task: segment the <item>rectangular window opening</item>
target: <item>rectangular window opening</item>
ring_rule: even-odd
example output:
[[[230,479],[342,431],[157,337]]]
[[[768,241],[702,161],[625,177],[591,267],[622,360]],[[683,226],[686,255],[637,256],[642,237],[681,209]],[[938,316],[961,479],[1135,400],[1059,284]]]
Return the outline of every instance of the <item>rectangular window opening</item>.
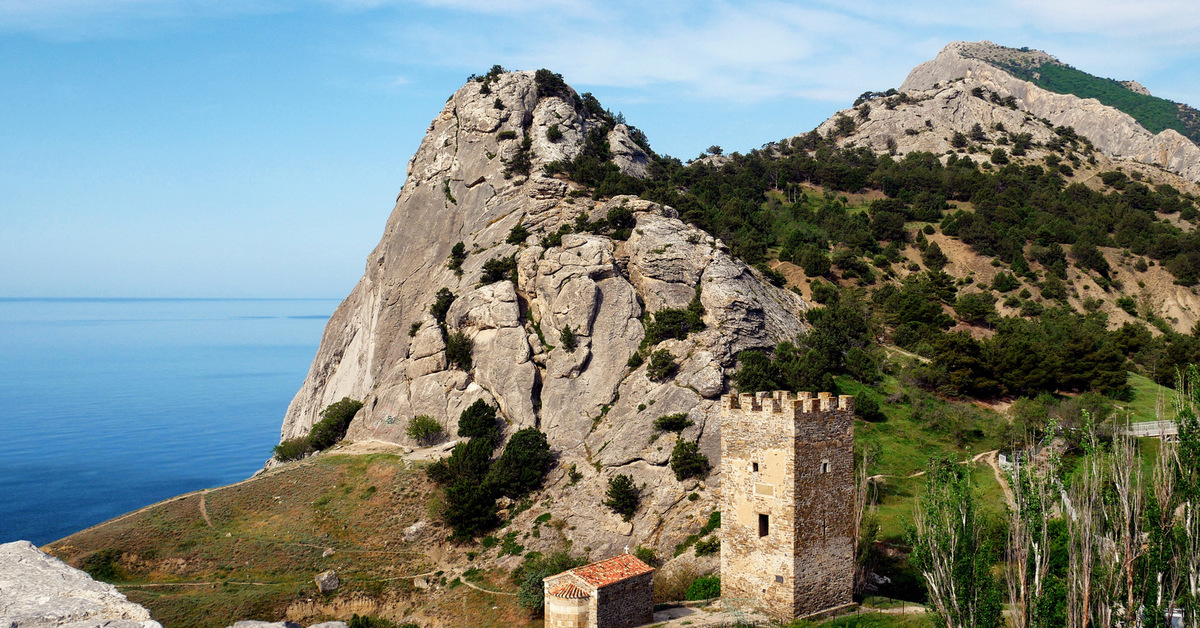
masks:
[[[766,514],[758,514],[758,536],[763,537],[767,536],[769,532],[769,516]]]
[[[759,464],[756,462],[752,462],[752,471],[757,473],[758,471],[759,473]]]
[[[780,575],[776,575],[775,578],[775,582],[778,583],[782,583],[784,582],[784,578]]]
[[[820,466],[820,473],[824,474],[829,473],[830,469],[830,463],[826,461],[823,461]]]

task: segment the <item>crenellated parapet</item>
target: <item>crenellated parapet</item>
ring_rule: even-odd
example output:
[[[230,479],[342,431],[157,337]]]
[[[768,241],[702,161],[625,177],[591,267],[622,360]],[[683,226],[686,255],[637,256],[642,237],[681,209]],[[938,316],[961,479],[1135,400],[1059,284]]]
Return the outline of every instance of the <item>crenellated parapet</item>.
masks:
[[[805,391],[794,393],[787,391],[762,391],[755,393],[734,393],[723,395],[721,399],[721,409],[723,416],[735,411],[758,413],[769,413],[775,415],[789,414],[794,418],[801,418],[801,415],[822,412],[840,411],[854,413],[854,397],[850,395],[835,396],[828,392],[820,392],[814,397],[812,393]]]

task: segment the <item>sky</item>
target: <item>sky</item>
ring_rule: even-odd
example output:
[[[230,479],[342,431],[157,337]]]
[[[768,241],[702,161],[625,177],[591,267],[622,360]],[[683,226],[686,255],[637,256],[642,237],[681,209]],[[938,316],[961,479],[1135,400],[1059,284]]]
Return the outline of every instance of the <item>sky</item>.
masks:
[[[0,0],[0,297],[344,297],[358,280],[404,182],[405,168],[430,122],[467,77],[499,64],[509,69],[549,68],[646,132],[654,150],[688,160],[712,144],[737,152],[810,130],[865,91],[898,87],[912,67],[933,57],[950,40],[983,40],[1041,49],[1086,72],[1113,78],[1138,80],[1159,96],[1200,106],[1200,6],[1192,0],[978,0],[962,1],[829,0],[821,2],[659,0],[655,2],[561,0]]]

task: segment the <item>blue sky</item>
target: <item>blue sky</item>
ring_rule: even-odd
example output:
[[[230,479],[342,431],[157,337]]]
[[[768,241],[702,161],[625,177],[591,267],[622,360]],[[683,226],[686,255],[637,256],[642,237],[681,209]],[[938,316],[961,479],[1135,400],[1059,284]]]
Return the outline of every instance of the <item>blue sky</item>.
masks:
[[[405,167],[430,121],[465,78],[498,63],[510,69],[551,68],[646,132],[655,150],[687,159],[712,144],[743,151],[808,130],[865,91],[898,86],[912,66],[931,58],[949,40],[984,40],[1043,49],[1080,69],[1111,78],[1139,80],[1157,95],[1200,106],[1200,8],[1190,0],[1097,1],[1065,0],[787,2],[500,0],[0,0],[0,296],[342,297],[354,286],[403,182]]]

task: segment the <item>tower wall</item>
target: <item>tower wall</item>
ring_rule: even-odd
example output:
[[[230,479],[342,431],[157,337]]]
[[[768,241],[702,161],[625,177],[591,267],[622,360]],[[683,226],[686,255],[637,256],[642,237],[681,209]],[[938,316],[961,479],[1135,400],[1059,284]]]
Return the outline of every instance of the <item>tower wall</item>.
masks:
[[[751,601],[779,619],[791,619],[851,603],[853,568],[853,398],[781,392],[731,395],[722,398],[722,540],[721,557],[722,597],[734,603]]]

